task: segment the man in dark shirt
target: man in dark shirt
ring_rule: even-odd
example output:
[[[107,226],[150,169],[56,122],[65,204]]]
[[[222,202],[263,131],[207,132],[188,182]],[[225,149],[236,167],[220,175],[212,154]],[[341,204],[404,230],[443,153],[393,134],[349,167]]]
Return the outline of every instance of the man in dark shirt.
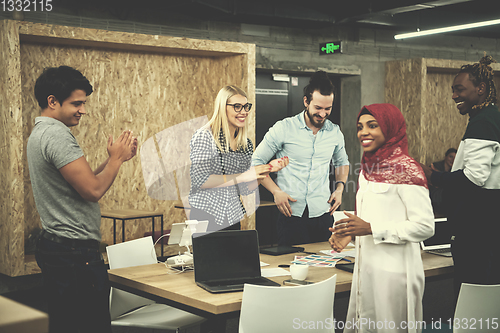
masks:
[[[452,86],[453,96],[460,114],[464,115],[468,114],[470,118],[466,131],[459,146],[451,172],[436,172],[425,166],[426,175],[432,185],[444,188],[450,202],[448,218],[454,229],[452,240],[452,251],[454,263],[455,291],[457,297],[462,283],[485,284],[500,284],[500,248],[497,243],[500,232],[500,216],[497,208],[500,201],[500,113],[496,104],[496,90],[493,78],[493,71],[490,65],[494,60],[489,56],[485,56],[476,64],[463,66],[455,78]]]

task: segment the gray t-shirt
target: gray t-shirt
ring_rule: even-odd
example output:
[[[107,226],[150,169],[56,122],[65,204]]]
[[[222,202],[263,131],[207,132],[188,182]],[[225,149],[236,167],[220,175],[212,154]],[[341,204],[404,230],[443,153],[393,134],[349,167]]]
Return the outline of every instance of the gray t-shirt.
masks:
[[[101,240],[100,226],[101,222],[100,208],[98,203],[88,201],[82,198],[78,192],[67,182],[59,171],[60,168],[83,156],[83,152],[67,126],[58,120],[48,117],[36,117],[35,126],[28,140],[27,149],[27,155],[31,181],[35,203],[41,219],[43,228],[47,231],[59,236],[74,239],[88,239]]]

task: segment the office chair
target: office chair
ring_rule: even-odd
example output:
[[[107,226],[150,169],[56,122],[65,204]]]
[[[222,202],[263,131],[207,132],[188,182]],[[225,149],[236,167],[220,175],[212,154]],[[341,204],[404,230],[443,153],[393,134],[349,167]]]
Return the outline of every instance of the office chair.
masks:
[[[462,283],[455,310],[454,321],[451,326],[454,327],[453,332],[457,333],[468,332],[498,332],[500,323],[499,321],[500,315],[500,285],[482,285]]]
[[[128,326],[168,330],[177,332],[181,329],[183,329],[200,324],[205,320],[204,318],[163,304],[158,304],[151,300],[120,290],[115,288],[111,288],[110,301],[110,313],[112,326]],[[152,236],[146,237],[109,246],[106,248],[110,269],[122,268],[127,267],[151,264],[157,263],[156,254],[153,244]]]
[[[316,332],[334,332],[333,319],[333,311],[336,280],[336,274],[334,276],[324,281],[308,285],[287,287],[275,287],[245,284],[243,294],[239,325],[239,333],[252,333],[257,332],[262,333]],[[314,330],[309,326],[314,323]]]

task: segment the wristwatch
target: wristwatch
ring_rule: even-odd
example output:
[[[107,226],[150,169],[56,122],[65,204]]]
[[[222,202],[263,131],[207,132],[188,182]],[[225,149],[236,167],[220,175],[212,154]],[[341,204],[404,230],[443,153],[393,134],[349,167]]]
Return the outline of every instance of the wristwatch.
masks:
[[[345,182],[343,181],[336,181],[335,184],[335,190],[338,183],[342,183],[343,185],[343,191],[345,188]]]

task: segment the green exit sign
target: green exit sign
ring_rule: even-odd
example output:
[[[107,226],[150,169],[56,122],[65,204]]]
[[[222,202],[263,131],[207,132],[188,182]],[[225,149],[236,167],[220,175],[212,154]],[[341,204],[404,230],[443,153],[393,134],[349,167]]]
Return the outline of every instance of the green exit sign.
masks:
[[[319,46],[320,55],[324,55],[342,53],[342,41],[338,41],[334,42],[320,43]]]

